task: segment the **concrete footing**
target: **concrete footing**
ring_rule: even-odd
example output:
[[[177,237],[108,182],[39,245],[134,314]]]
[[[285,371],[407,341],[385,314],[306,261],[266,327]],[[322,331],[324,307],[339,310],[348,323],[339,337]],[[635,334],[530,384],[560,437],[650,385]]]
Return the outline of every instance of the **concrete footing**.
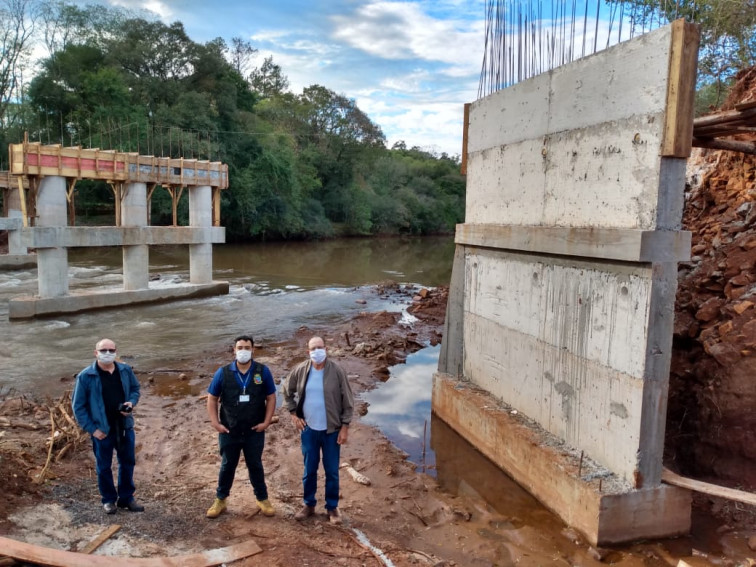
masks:
[[[37,258],[36,254],[6,254],[4,255],[0,255],[0,271],[33,268],[37,268]]]
[[[225,282],[213,282],[208,284],[184,284],[168,287],[135,290],[109,289],[88,290],[79,292],[73,291],[63,297],[42,298],[34,296],[19,297],[11,299],[8,307],[9,319],[21,319],[64,314],[129,305],[144,303],[152,303],[204,297],[227,294],[229,290],[229,284]]]
[[[691,520],[691,495],[689,491],[666,485],[637,490],[610,474],[600,475],[586,474],[580,453],[568,450],[562,442],[501,404],[486,392],[447,374],[434,374],[432,407],[435,414],[465,438],[482,453],[569,525],[579,530],[592,545],[609,545],[649,538],[670,537],[689,533]]]

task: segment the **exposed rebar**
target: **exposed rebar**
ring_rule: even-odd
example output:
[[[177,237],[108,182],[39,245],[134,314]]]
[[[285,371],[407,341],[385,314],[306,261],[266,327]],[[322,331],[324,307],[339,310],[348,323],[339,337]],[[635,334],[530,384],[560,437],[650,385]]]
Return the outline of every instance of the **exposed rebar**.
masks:
[[[626,0],[487,0],[484,52],[478,92],[479,98],[562,65],[572,62],[576,56],[585,57],[602,49],[656,29],[680,15],[681,0],[658,0],[650,2],[641,2]],[[696,14],[696,0],[682,0],[686,12]],[[549,3],[544,11],[545,1]]]

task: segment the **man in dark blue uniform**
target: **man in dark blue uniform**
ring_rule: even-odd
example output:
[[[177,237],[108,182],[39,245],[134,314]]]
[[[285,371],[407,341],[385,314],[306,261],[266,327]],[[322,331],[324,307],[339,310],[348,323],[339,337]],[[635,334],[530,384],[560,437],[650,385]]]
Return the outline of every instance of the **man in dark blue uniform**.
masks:
[[[276,389],[271,372],[266,366],[252,359],[254,342],[252,337],[245,335],[236,338],[234,342],[235,361],[216,370],[208,390],[207,408],[212,427],[219,432],[219,446],[222,459],[215,500],[205,515],[209,518],[217,518],[227,507],[226,501],[231,489],[241,452],[244,457],[259,509],[265,516],[273,516],[275,512],[269,500],[264,475],[262,456],[265,439],[265,432],[272,420],[276,404]]]

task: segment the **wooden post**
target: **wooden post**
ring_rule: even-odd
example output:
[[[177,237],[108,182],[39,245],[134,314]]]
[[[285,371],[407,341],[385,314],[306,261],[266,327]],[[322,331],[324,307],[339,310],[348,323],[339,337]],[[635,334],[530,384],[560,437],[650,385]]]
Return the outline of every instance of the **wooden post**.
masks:
[[[148,183],[147,186],[147,225],[151,227],[151,197],[157,186],[157,183]]]
[[[108,183],[111,187],[114,194],[115,210],[115,226],[118,227],[122,226],[121,217],[122,189],[122,183],[114,181],[109,181]]]
[[[686,22],[683,18],[672,23],[672,42],[669,65],[669,77],[664,135],[661,151],[661,156],[668,157],[689,158],[692,145],[696,74],[700,33],[698,25]]]
[[[21,210],[23,217],[23,227],[29,227],[29,222],[27,214],[26,200],[26,196],[23,185],[23,180],[21,176],[17,176],[18,184],[18,188],[20,200]]]
[[[75,226],[75,187],[77,179],[69,179],[68,182],[69,186],[67,191],[68,211],[68,222],[69,226]]]
[[[461,160],[461,165],[460,172],[462,175],[466,175],[467,163],[467,158],[468,136],[469,127],[470,103],[464,104],[463,125],[462,153]]]
[[[221,226],[220,211],[220,207],[221,201],[220,197],[221,195],[221,191],[220,187],[215,187],[213,190],[212,206],[213,210],[213,226]]]

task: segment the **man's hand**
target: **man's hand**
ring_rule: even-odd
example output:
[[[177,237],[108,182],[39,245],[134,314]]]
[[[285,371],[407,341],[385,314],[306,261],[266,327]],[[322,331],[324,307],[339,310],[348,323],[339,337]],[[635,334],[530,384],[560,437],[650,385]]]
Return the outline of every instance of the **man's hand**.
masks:
[[[216,421],[211,424],[214,429],[220,433],[229,433],[229,430],[223,424],[218,421]]]
[[[105,439],[107,436],[105,433],[98,429],[96,429],[92,435],[96,438],[96,439],[101,440]]]
[[[346,443],[348,439],[348,429],[349,429],[347,425],[342,425],[342,426],[339,431],[337,438],[337,444],[341,445]]]
[[[269,427],[270,423],[268,422],[263,422],[259,424],[258,424],[251,429],[255,431],[255,432],[259,432],[257,433],[263,432]]]
[[[306,426],[306,424],[305,420],[300,418],[294,413],[292,413],[291,416],[292,418],[292,422],[297,430],[299,431],[303,431]]]
[[[133,409],[133,404],[129,401],[123,403],[124,406],[128,407]],[[127,412],[121,411],[121,415],[125,417],[131,415],[131,412]]]

